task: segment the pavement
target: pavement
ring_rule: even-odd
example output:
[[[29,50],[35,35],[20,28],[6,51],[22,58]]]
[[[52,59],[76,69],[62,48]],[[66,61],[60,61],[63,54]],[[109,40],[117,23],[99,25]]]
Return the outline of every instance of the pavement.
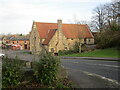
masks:
[[[16,51],[10,50],[2,50],[3,55],[4,54],[9,58],[16,58],[16,55],[20,60],[27,61],[31,62],[38,59],[38,56],[36,55],[29,54],[29,51],[27,50],[21,50],[23,51],[17,50]]]

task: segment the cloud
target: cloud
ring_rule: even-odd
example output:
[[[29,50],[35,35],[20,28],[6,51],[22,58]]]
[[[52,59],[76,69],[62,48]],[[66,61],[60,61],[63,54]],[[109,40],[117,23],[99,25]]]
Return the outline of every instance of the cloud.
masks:
[[[9,33],[7,32],[16,33],[28,33],[31,29],[32,22],[33,20],[43,22],[57,22],[57,19],[63,19],[63,22],[66,23],[67,23],[72,20],[75,15],[79,20],[90,20],[91,16],[91,14],[92,8],[93,8],[98,4],[104,2],[108,2],[112,0],[1,0],[0,7],[0,24],[2,28],[0,28],[4,33]]]

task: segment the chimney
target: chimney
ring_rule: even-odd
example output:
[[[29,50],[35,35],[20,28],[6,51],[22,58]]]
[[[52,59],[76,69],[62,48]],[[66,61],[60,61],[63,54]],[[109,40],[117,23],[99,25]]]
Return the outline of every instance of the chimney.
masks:
[[[62,23],[62,20],[60,19],[57,20],[58,23]]]
[[[62,20],[60,19],[57,20],[58,25],[58,29],[59,31],[62,30]]]

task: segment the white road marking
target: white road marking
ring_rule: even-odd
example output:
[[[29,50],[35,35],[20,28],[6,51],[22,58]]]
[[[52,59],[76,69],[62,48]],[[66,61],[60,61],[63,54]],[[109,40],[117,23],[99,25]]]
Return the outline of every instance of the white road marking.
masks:
[[[120,66],[113,65],[101,64],[95,64],[91,63],[87,63],[85,64],[96,65],[103,66],[112,67],[119,68]]]
[[[92,73],[85,71],[79,70],[82,72],[86,74],[91,76],[95,76],[100,78],[111,82],[116,84],[120,86],[120,83],[116,80],[115,80],[105,77],[102,76],[94,73]]]
[[[85,74],[90,75],[88,76],[93,76],[98,77],[104,80],[106,80],[112,83],[114,83],[119,86],[120,86],[120,83],[116,80],[105,77],[98,74],[92,73],[86,71],[73,69],[71,68],[66,68],[69,69],[79,71],[84,73]]]

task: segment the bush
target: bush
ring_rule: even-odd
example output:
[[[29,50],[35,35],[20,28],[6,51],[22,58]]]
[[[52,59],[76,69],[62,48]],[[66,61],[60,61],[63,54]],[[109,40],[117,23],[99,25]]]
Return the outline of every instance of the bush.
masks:
[[[96,39],[95,37],[97,43],[97,47],[102,48],[106,48],[119,46],[120,44],[120,39],[119,41],[120,36],[120,34],[119,36],[120,31],[112,31],[108,30],[108,31],[103,32],[97,35]]]
[[[57,53],[60,55],[66,55],[76,53],[78,53],[74,50],[61,50]]]
[[[56,80],[57,80],[57,74],[60,62],[60,59],[51,55],[51,54],[44,51],[43,50],[40,54],[39,59],[39,61],[34,62],[34,66],[33,67],[34,71],[34,75],[38,83],[45,85],[49,85]]]
[[[16,56],[16,59],[9,59],[6,57],[5,56],[2,60],[2,86],[5,87],[10,87],[11,86],[12,87],[17,85],[21,82],[22,76],[22,71],[21,67],[22,69],[22,64],[18,58]]]
[[[85,52],[90,50],[90,48],[87,48],[84,44],[81,49],[81,52]]]
[[[80,46],[79,42],[76,42],[74,46],[72,46],[74,47],[69,50],[61,50],[57,53],[60,55],[66,55],[70,54],[79,53],[79,48],[80,50],[79,44]],[[81,46],[81,50],[83,52],[84,50],[88,50],[87,49],[83,43]],[[84,46],[84,49],[82,49],[83,48]]]

